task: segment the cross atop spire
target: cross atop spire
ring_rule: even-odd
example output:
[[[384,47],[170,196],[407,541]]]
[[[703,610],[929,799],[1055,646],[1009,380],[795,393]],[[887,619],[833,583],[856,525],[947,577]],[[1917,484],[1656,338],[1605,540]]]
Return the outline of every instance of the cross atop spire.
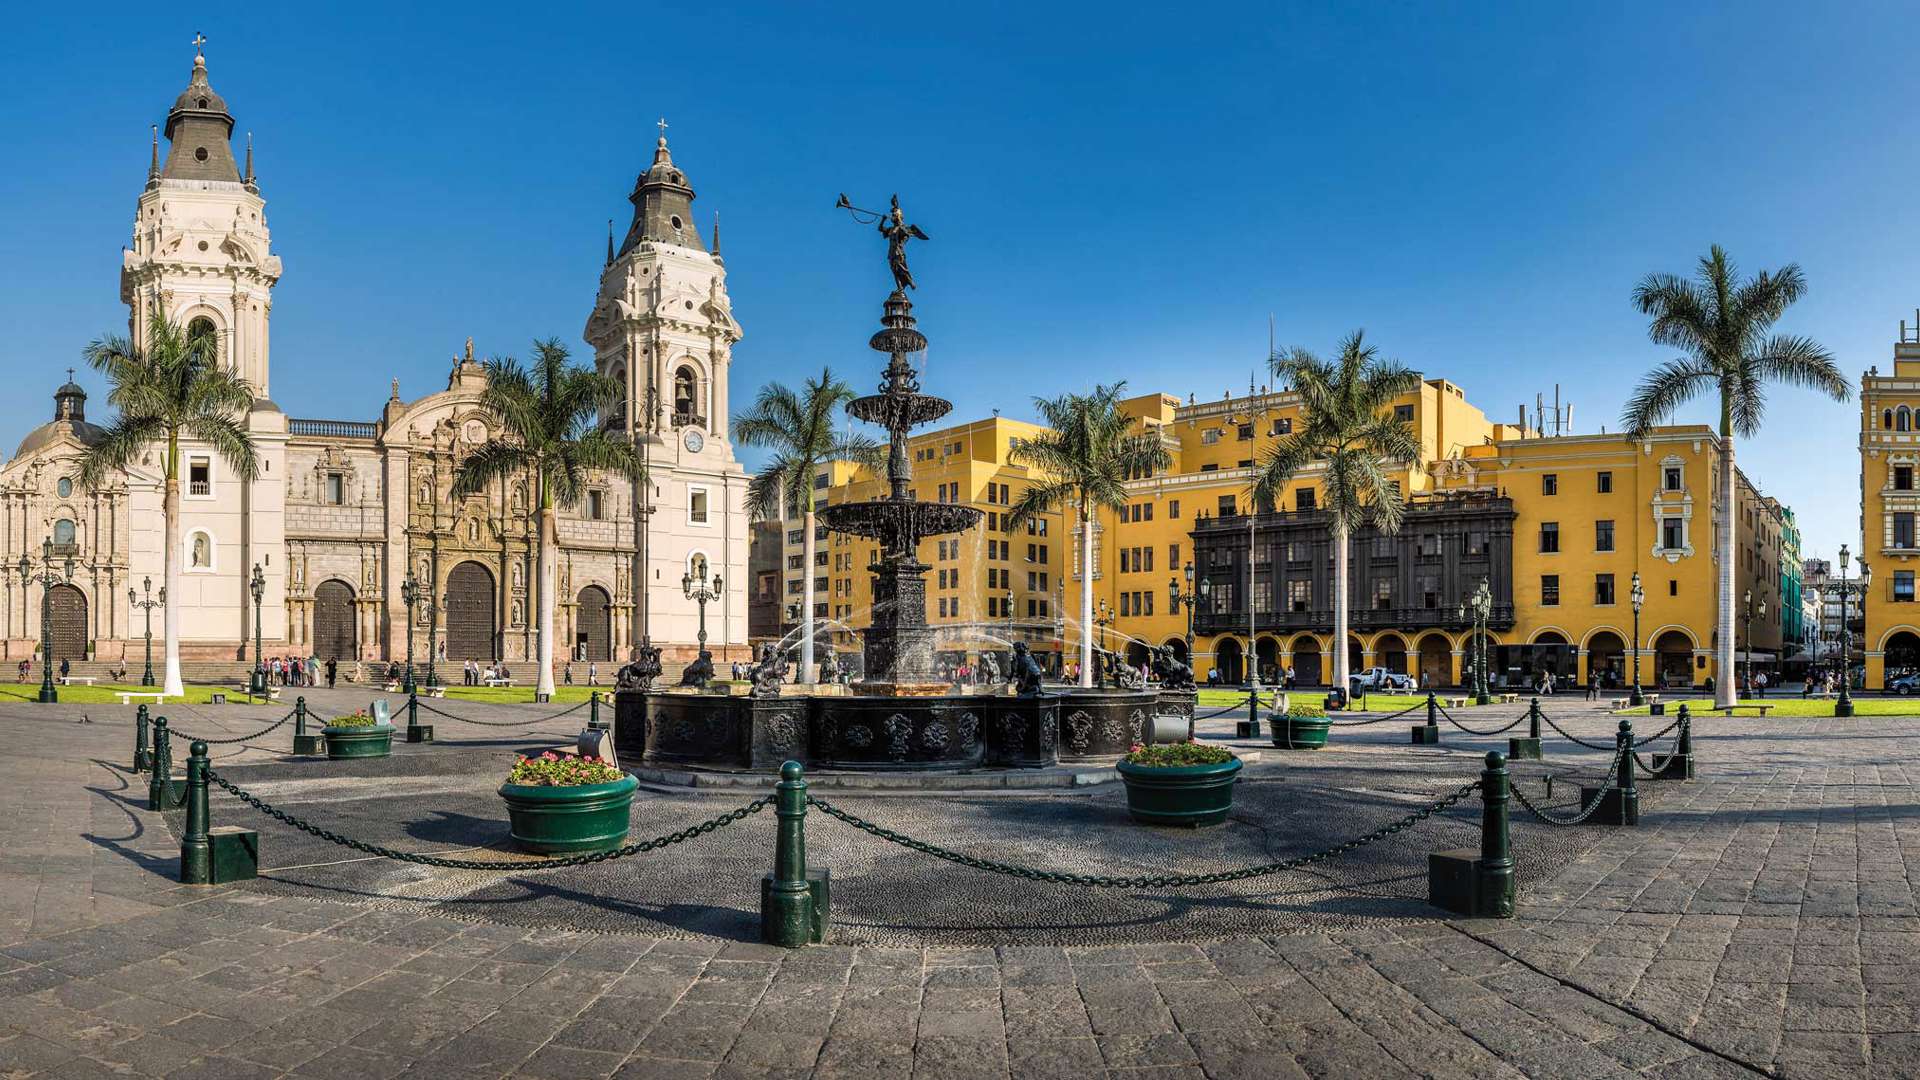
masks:
[[[203,33],[197,31],[192,43],[196,49],[196,55],[199,59],[204,57],[204,45],[208,40]]]
[[[669,123],[662,117],[656,121],[660,132],[660,137],[664,140]]]

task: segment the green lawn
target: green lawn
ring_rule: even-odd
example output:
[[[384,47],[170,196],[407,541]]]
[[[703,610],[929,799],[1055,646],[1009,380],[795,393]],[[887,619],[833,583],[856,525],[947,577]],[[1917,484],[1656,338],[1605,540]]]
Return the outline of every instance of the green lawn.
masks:
[[[1833,716],[1834,699],[1803,699],[1789,694],[1761,699],[1745,698],[1740,703],[1771,706],[1770,716],[1817,718]],[[1920,716],[1920,702],[1901,698],[1857,697],[1852,699],[1856,716]],[[1678,704],[1687,703],[1690,712],[1699,715],[1714,703],[1711,698],[1662,699],[1670,717]],[[1646,707],[1621,710],[1620,715],[1649,715]]]
[[[159,687],[131,684],[111,684],[62,686],[56,684],[59,703],[118,705],[119,701],[114,695],[116,691],[155,692]],[[163,699],[168,703],[209,704],[213,693],[225,693],[229,704],[245,704],[248,700],[244,692],[228,686],[187,685],[184,696]],[[0,683],[0,702],[36,702],[41,684],[36,680],[28,683]]]
[[[1365,696],[1365,709],[1371,712],[1394,712],[1426,702],[1426,694],[1400,694],[1376,693]],[[1206,708],[1221,708],[1246,702],[1246,693],[1243,689],[1207,688],[1200,688],[1198,706]],[[1326,693],[1326,688],[1307,688],[1294,690],[1296,700],[1320,701]],[[1262,691],[1261,699],[1264,706],[1270,706],[1273,700],[1272,691]]]
[[[463,700],[496,704],[529,704],[534,702],[535,692],[533,686],[495,687],[447,686],[447,700]],[[582,685],[556,685],[552,700],[557,703],[569,704],[588,700],[590,692],[597,690],[601,695],[603,705],[610,705],[613,688],[609,686],[590,687]]]

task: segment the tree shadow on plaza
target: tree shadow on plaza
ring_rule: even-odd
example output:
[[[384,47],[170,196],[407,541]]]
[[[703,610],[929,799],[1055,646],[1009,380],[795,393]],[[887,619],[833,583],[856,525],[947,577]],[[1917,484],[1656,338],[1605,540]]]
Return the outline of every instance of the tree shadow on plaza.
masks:
[[[89,831],[79,834],[87,842],[117,855],[142,869],[170,879],[178,879],[179,862],[177,852],[159,854],[143,851],[131,846],[147,836],[147,824],[132,810],[136,804],[144,804],[144,791],[137,799],[121,794],[132,789],[133,785],[110,763],[94,759],[96,763],[115,773],[121,787],[113,789],[89,785],[84,789],[104,798],[124,815],[129,831],[125,836],[108,837]]]

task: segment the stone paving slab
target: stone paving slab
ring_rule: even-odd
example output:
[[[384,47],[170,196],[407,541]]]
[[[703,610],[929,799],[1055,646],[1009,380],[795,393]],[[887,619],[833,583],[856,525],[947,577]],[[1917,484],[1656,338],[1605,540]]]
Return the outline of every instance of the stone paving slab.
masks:
[[[883,947],[839,944],[788,953],[741,940],[580,932],[489,923],[302,892],[178,886],[176,841],[123,769],[131,732],[124,718],[81,724],[67,706],[0,708],[0,724],[20,737],[0,766],[0,1075],[825,1077],[1908,1076],[1920,1069],[1915,950],[1920,930],[1905,854],[1920,844],[1909,778],[1920,721],[1717,721],[1701,724],[1702,781],[1662,785],[1641,830],[1600,829],[1549,874],[1526,881],[1519,918],[1507,922],[1368,918],[1354,928],[1151,943]],[[1300,765],[1300,783],[1401,753],[1385,733]],[[1451,733],[1435,761],[1456,772],[1493,744]],[[1597,738],[1612,722],[1561,706],[1576,731]],[[274,760],[267,749],[240,749],[228,762]],[[256,718],[233,717],[227,732],[257,730]]]

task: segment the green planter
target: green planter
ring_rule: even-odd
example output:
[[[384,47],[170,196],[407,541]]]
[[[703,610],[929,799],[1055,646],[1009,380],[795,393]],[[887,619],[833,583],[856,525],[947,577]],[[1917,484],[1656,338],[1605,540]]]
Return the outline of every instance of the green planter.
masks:
[[[346,727],[327,726],[322,729],[328,759],[376,758],[389,756],[394,728],[390,725],[373,725]]]
[[[630,773],[616,782],[573,786],[544,786],[503,784],[498,791],[507,804],[513,840],[523,849],[537,854],[608,850],[622,845],[628,833],[630,806],[638,780]]]
[[[1305,750],[1325,748],[1331,721],[1326,717],[1305,717],[1285,716],[1269,715],[1268,722],[1273,746],[1284,749]]]
[[[1222,823],[1231,809],[1234,785],[1243,766],[1238,758],[1218,764],[1163,767],[1134,765],[1123,760],[1116,765],[1125,785],[1129,811],[1134,820],[1147,824],[1197,827]]]

